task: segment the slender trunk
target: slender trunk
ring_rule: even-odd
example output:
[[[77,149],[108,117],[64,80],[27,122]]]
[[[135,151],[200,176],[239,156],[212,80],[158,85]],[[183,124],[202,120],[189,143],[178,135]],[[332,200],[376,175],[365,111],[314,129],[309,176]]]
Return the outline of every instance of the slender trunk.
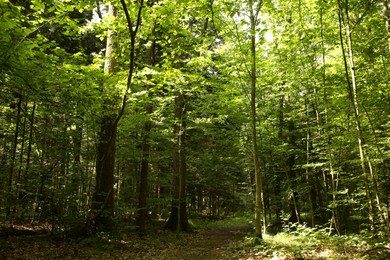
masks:
[[[306,130],[306,162],[307,166],[310,163],[311,155],[310,156],[311,151],[310,144],[311,134],[310,130],[309,113],[308,99],[306,95],[305,97],[305,101],[306,117],[306,125],[307,123]],[[310,212],[311,226],[313,227],[315,226],[313,205],[311,193],[310,176],[309,167],[306,167],[305,171],[306,183],[308,191],[307,194],[309,202]]]
[[[144,123],[142,137],[142,154],[140,174],[140,186],[139,199],[138,210],[137,225],[140,233],[144,233],[145,229],[145,223],[147,216],[147,207],[148,185],[149,164],[150,142],[150,132],[152,128],[152,123],[150,119],[146,119],[148,120]],[[155,41],[153,40],[151,45],[146,54],[145,60],[145,64],[152,66],[154,62],[154,57]],[[145,108],[147,115],[150,116],[153,110],[152,101],[147,101]],[[146,90],[149,94],[150,99],[152,98],[152,94],[150,90],[151,85],[147,85]],[[149,81],[153,78],[149,74],[147,77]]]
[[[156,212],[157,210],[158,219],[161,219],[161,205],[162,207],[161,202],[162,204],[161,197],[161,187],[160,182],[161,184],[160,178],[161,180],[161,175],[159,171],[157,174],[157,185],[156,190],[158,205],[157,203],[157,208]]]
[[[330,159],[329,164],[329,168],[331,179],[332,200],[332,204],[331,206],[332,212],[332,216],[330,220],[329,236],[331,234],[333,229],[333,224],[335,228],[335,229],[338,234],[340,234],[339,230],[339,226],[337,210],[336,194],[337,190],[337,182],[336,184],[337,175],[335,179],[335,176],[336,172],[334,171],[332,162]]]
[[[389,51],[390,53],[390,12],[389,7],[388,0],[383,0],[384,15],[386,28],[388,44]],[[385,212],[385,217],[387,220],[387,228],[390,230],[389,211]],[[389,175],[387,175],[388,170],[387,166],[383,163],[384,167],[384,172],[385,177]],[[389,201],[387,197],[385,200],[385,204],[386,202],[388,209],[389,207]],[[384,62],[383,63],[384,65]]]
[[[257,14],[253,8],[253,4],[252,0],[249,1],[250,9],[250,21],[251,43],[251,66],[250,70],[251,86],[251,104],[252,138],[252,150],[254,166],[255,174],[256,193],[255,208],[255,229],[256,235],[260,238],[262,238],[262,220],[264,227],[266,226],[265,219],[264,209],[265,207],[264,202],[262,182],[262,174],[260,170],[259,154],[258,150],[257,137],[257,124],[256,101],[257,73],[256,50],[256,36],[255,34],[256,30]]]
[[[39,156],[39,184],[36,189],[35,196],[35,200],[33,204],[35,206],[34,213],[32,217],[31,222],[32,224],[35,220],[39,220],[45,210],[46,212],[46,205],[44,205],[44,190],[46,181],[49,177],[55,167],[50,161],[50,160],[46,154],[47,154],[53,140],[47,136],[47,137],[43,142]],[[45,123],[45,128],[50,129],[52,126],[50,119],[46,115],[44,119]]]
[[[313,102],[313,110],[315,118],[317,125],[317,131],[318,137],[321,137],[320,118],[318,108],[318,98],[316,84],[314,81],[307,80],[306,84],[306,88],[304,98],[305,105],[306,123],[306,163],[308,166],[311,161],[312,145],[313,140],[317,140],[320,138],[312,138],[311,126],[312,128],[310,117],[311,117],[310,108],[311,102]],[[315,176],[315,168],[305,167],[305,175],[307,190],[307,197],[309,205],[310,212],[309,216],[310,218],[311,226],[314,227],[315,225],[314,211],[313,194],[315,194],[314,187],[315,186],[313,180]],[[299,6],[298,10],[299,14],[299,20],[301,24],[302,32],[304,32],[305,23],[303,19],[302,10],[302,1],[300,0],[298,4]],[[308,62],[302,57],[300,61],[303,69],[307,66]],[[317,69],[317,63],[309,61],[313,72]],[[305,41],[302,41],[302,49],[306,50],[310,49],[310,46],[306,46]],[[320,24],[322,27],[322,8],[320,14]],[[313,85],[312,90],[313,94],[311,94],[311,90],[308,86]],[[296,210],[296,215],[300,211]],[[298,223],[300,223],[300,219],[298,217]],[[321,35],[322,37],[322,30]]]
[[[331,137],[329,133],[329,129],[328,106],[328,100],[326,80],[326,56],[324,40],[323,12],[323,9],[321,9],[320,19],[321,23],[321,32],[322,54],[322,63],[323,67],[322,72],[322,82],[324,89],[324,97],[323,95],[324,103],[324,125],[325,123],[324,131],[325,141],[327,149],[327,156],[329,167],[330,180],[331,182],[330,188],[332,193],[331,216],[329,223],[330,225],[329,234],[331,234],[334,226],[337,233],[339,234],[337,211],[336,206],[336,194],[337,186],[335,180],[335,173],[333,165],[333,152],[331,144]],[[328,194],[327,196],[328,190],[327,175],[326,171],[323,171],[323,181],[325,197],[325,205],[329,204]],[[330,215],[326,214],[326,218],[328,219]],[[319,123],[317,128],[320,128]]]
[[[69,174],[69,161],[70,161],[69,157],[70,153],[69,148],[70,141],[68,129],[69,125],[69,121],[65,113],[62,118],[62,125],[63,127],[62,132],[61,149],[59,170],[56,175],[53,179],[53,184],[54,190],[52,191],[53,197],[58,198],[62,198],[64,195],[64,187],[70,187],[71,181],[73,176]],[[59,215],[69,215],[70,211],[70,207],[74,205],[73,201],[69,201],[67,202],[62,202],[58,208]],[[71,193],[75,194],[75,190],[74,192]],[[54,202],[53,205],[54,207]]]
[[[390,52],[390,13],[388,5],[388,0],[383,0],[383,6],[385,22],[387,34],[388,42],[388,46]]]
[[[16,119],[15,126],[15,130],[14,135],[13,144],[11,152],[11,158],[9,171],[8,182],[7,198],[8,198],[6,209],[6,214],[7,218],[10,218],[11,212],[11,204],[14,204],[13,184],[14,182],[14,173],[16,154],[18,141],[19,133],[20,118],[22,101],[22,97],[19,93],[14,95],[18,98],[17,109]]]
[[[20,153],[19,158],[19,164],[17,178],[17,182],[19,182],[22,174],[22,170],[23,158],[25,146],[26,136],[25,138],[26,132],[27,116],[28,106],[28,102],[26,102],[25,105],[25,114],[22,126],[22,132],[21,136],[22,136]]]
[[[20,205],[23,196],[23,192],[21,192],[21,187],[24,182],[22,182],[22,169],[24,153],[25,148],[26,134],[27,115],[28,107],[28,103],[26,100],[25,105],[25,114],[24,119],[22,125],[22,129],[21,138],[22,136],[19,158],[19,164],[16,182],[16,199],[18,203],[16,204]],[[15,204],[12,215],[13,213],[14,217],[17,214],[18,208]]]
[[[375,194],[375,199],[377,204],[377,208],[379,212],[379,217],[383,234],[385,234],[387,226],[388,226],[387,221],[386,214],[382,208],[381,202],[380,199],[378,185],[376,175],[374,171],[374,169],[370,159],[368,155],[366,156],[370,174],[372,180]]]
[[[279,141],[283,140],[284,117],[284,95],[282,95],[279,100],[278,117],[278,132],[277,136]],[[280,194],[282,193],[282,189],[281,185],[279,185],[282,181],[282,177],[284,177],[280,174],[273,174],[275,183],[279,183],[270,189],[274,189],[269,193],[268,191],[268,195],[272,193],[276,194]],[[279,221],[280,215],[283,211],[283,208],[282,203],[280,199],[273,201],[275,209],[275,216],[278,221]],[[275,153],[271,152],[271,159],[272,165],[278,164],[275,161],[274,154]],[[271,209],[269,212],[270,216],[268,221],[270,221],[272,213]],[[273,151],[272,146],[271,148],[270,146],[270,151]],[[269,142],[271,146],[273,142]],[[270,174],[272,175],[272,168]]]
[[[71,179],[72,190],[77,194],[79,202],[75,205],[78,212],[82,212],[84,207],[86,207],[84,196],[84,189],[85,191],[84,185],[83,178],[84,180],[83,172],[83,168],[81,165],[81,156],[83,131],[83,119],[81,116],[80,122],[76,127],[74,134],[72,137],[73,141],[73,161],[74,175]]]
[[[356,125],[359,152],[363,177],[368,204],[369,217],[371,230],[375,233],[375,219],[374,215],[371,195],[369,187],[369,181],[367,172],[366,167],[366,160],[364,150],[364,142],[359,111],[357,84],[354,61],[352,41],[352,35],[349,26],[348,1],[346,1],[346,11],[345,9],[346,17],[346,22],[342,23],[342,9],[340,0],[338,0],[338,15],[339,21],[340,39],[342,47],[346,77],[349,94],[354,110],[355,121]],[[351,76],[351,80],[350,80],[348,71],[347,58],[344,49],[343,37],[342,30],[342,24],[344,24],[346,32],[347,38],[347,45],[349,60],[349,65]]]
[[[31,160],[32,147],[33,141],[33,135],[34,123],[35,115],[36,103],[34,103],[32,108],[30,120],[29,129],[29,134],[28,141],[26,165],[25,170],[23,176],[23,183],[26,183],[26,180],[28,177]],[[25,200],[21,195],[20,198],[22,201],[22,216],[21,216],[23,219],[23,213],[26,205],[26,201]]]
[[[324,113],[324,137],[326,145],[326,155],[328,160],[329,168],[329,172],[333,174],[333,153],[331,145],[331,137],[329,136],[328,111],[328,96],[327,92],[326,71],[326,56],[325,41],[324,30],[323,17],[324,9],[322,6],[320,11],[321,37],[322,61],[322,81],[323,91]],[[328,187],[328,180],[327,171],[323,170],[322,172],[323,184],[324,193],[325,205],[329,205],[328,192],[329,188]],[[329,215],[325,209],[325,214],[321,216],[324,219],[329,220]],[[317,121],[318,130],[320,128],[319,120]],[[332,213],[333,215],[333,208]]]
[[[186,168],[185,145],[185,139],[186,123],[185,114],[186,110],[185,106],[184,95],[180,93],[179,98],[179,104],[178,109],[182,112],[180,112],[180,121],[178,131],[178,155],[177,153],[178,161],[178,166],[179,182],[178,189],[179,187],[178,196],[178,209],[179,213],[178,216],[177,231],[189,231],[189,226],[187,216],[186,190]]]
[[[383,209],[380,200],[378,183],[377,182],[377,178],[374,173],[372,165],[370,160],[368,160],[370,169],[371,176],[374,183],[375,193],[377,202],[377,206],[380,212],[383,216],[384,224],[384,228],[389,230],[390,228],[390,223],[388,213],[387,211]],[[387,164],[384,158],[383,152],[379,146],[378,143],[378,138],[369,114],[367,110],[363,107],[370,125],[374,139],[375,146],[380,156],[380,158],[384,175],[385,177],[388,170]]]
[[[36,103],[34,103],[32,109],[30,121],[29,134],[29,142],[27,150],[27,156],[25,174],[23,175],[28,176],[30,164],[31,162],[31,157],[33,138],[33,131],[35,115]]]
[[[149,163],[150,141],[149,139],[151,127],[151,122],[145,122],[144,124],[142,138],[142,155],[140,173],[139,194],[138,203],[137,224],[138,232],[142,235],[145,231],[145,224],[147,217],[147,212],[148,212],[147,208],[148,186]]]
[[[175,175],[174,184],[174,197],[172,201],[171,213],[167,223],[166,227],[170,229],[178,232],[182,231],[187,232],[191,230],[190,226],[188,222],[186,196],[186,164],[185,149],[186,111],[185,97],[183,93],[178,93],[175,102],[175,117],[177,121],[175,125],[174,130],[176,138],[177,149],[174,156],[174,171]]]

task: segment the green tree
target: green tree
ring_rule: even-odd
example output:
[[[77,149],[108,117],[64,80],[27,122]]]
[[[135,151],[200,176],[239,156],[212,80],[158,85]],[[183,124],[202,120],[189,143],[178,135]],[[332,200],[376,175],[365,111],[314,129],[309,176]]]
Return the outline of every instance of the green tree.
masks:
[[[104,229],[108,229],[112,226],[111,219],[114,213],[114,193],[113,189],[114,181],[114,173],[116,149],[116,142],[117,114],[118,94],[112,93],[114,89],[108,84],[112,83],[108,79],[105,88],[108,93],[108,96],[104,98],[103,111],[105,111],[101,119],[97,152],[96,169],[96,181],[94,193],[92,201],[92,215],[88,221],[93,221],[98,228]],[[112,28],[107,34],[104,71],[107,76],[107,78],[115,76],[118,70],[118,60],[114,57],[118,54],[115,54],[118,49],[118,40]],[[118,15],[118,8],[110,4],[108,14],[112,19],[116,19]]]

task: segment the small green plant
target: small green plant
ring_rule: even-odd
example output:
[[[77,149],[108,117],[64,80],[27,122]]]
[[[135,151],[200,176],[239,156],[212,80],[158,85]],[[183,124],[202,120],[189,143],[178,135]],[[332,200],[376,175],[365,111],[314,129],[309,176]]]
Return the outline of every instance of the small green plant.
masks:
[[[275,235],[264,234],[262,243],[256,243],[256,238],[251,234],[233,245],[232,246],[237,253],[237,259],[241,256],[265,259],[294,259],[298,258],[309,259],[381,259],[383,258],[374,258],[381,255],[386,256],[390,255],[390,243],[387,241],[378,240],[366,234],[342,235],[344,236],[330,235],[327,229],[322,227],[311,228],[305,225],[300,225],[296,224],[294,231],[288,230],[285,232],[281,232]]]

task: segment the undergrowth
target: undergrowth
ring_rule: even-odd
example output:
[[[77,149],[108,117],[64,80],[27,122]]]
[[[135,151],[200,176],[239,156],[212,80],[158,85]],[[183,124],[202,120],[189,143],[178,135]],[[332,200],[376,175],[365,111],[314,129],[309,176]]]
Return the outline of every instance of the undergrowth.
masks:
[[[261,243],[259,244],[254,234],[250,234],[243,239],[230,246],[236,251],[237,259],[390,259],[390,243],[388,240],[375,238],[367,234],[358,234],[337,236],[328,234],[330,233],[324,228],[310,228],[299,224],[294,231],[286,230],[275,235],[264,234]]]

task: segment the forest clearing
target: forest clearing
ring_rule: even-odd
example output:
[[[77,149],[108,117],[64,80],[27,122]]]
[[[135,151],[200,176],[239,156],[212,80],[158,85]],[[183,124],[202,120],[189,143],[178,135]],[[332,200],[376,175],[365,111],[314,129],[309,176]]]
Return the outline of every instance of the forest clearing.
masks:
[[[17,259],[63,258],[68,259],[389,259],[390,209],[390,14],[388,0],[51,0],[0,0],[0,258]]]

